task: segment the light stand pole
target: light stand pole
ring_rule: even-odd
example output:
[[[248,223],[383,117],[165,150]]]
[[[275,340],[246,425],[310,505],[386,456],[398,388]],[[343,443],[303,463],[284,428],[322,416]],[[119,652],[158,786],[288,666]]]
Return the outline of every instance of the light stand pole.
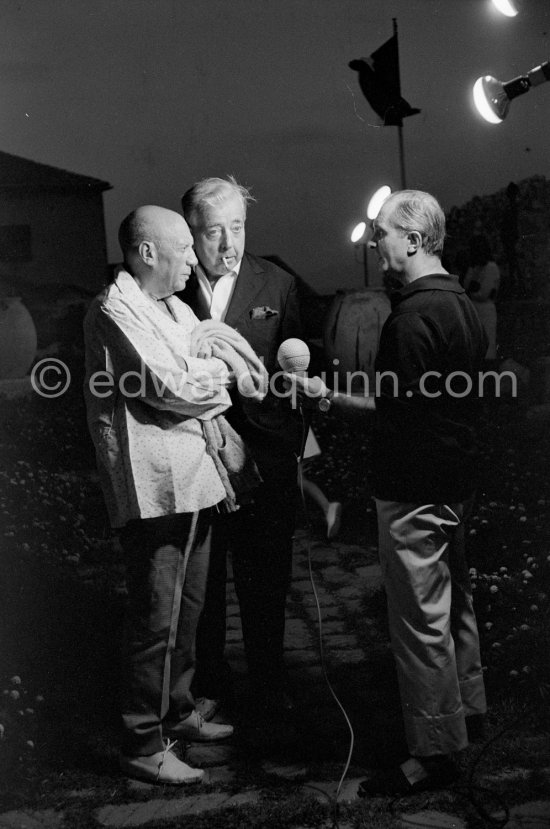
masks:
[[[355,226],[350,238],[355,247],[356,251],[361,246],[363,250],[363,255],[362,257],[363,261],[364,283],[365,287],[368,287],[368,283],[369,279],[368,274],[368,267],[367,250],[368,244],[365,238],[367,227],[366,223],[362,221]]]

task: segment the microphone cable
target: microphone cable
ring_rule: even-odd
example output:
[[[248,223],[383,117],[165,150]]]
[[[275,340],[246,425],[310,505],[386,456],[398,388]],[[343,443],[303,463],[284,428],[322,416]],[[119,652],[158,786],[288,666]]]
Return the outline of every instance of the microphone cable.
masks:
[[[345,709],[334,689],[328,675],[323,638],[323,627],[321,607],[315,584],[311,552],[312,523],[306,500],[303,483],[303,464],[305,447],[310,426],[311,418],[306,416],[305,410],[301,407],[302,425],[302,438],[298,463],[298,475],[301,500],[308,531],[308,535],[306,548],[307,554],[308,572],[316,607],[318,624],[318,645],[320,660],[320,665],[323,677],[331,695],[341,712],[348,728],[350,737],[349,748],[344,768],[338,783],[335,795],[332,796],[315,786],[309,786],[327,797],[332,806],[332,829],[339,829],[339,805],[338,798],[351,763],[355,740],[355,736],[351,722]]]

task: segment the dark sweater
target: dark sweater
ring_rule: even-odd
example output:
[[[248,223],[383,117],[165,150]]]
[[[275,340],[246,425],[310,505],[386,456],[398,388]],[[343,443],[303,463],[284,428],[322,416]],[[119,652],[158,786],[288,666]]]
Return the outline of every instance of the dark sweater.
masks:
[[[375,367],[378,380],[376,429],[373,446],[374,480],[374,496],[384,500],[420,503],[459,502],[472,494],[477,484],[476,468],[478,458],[474,428],[480,411],[478,374],[481,370],[487,347],[486,336],[471,302],[455,276],[438,274],[421,277],[396,292],[392,297],[392,311],[383,328]],[[473,390],[467,395],[468,378],[472,380]],[[381,372],[392,372],[391,376],[380,378]],[[448,380],[453,371],[463,373]]]

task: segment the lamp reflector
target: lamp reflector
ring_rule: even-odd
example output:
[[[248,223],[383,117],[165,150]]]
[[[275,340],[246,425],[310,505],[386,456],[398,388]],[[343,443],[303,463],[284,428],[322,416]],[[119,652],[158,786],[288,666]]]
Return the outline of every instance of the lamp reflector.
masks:
[[[391,188],[385,184],[375,192],[368,203],[367,212],[367,217],[371,220],[376,218],[384,201],[388,198],[391,193]]]
[[[473,96],[475,105],[480,115],[487,121],[494,124],[501,123],[508,111],[510,101],[503,88],[503,84],[491,76],[482,76],[476,81],[473,88]]]
[[[356,225],[351,234],[351,242],[355,244],[359,242],[365,234],[366,228],[366,222],[361,222]]]
[[[492,0],[494,7],[502,14],[508,17],[514,17],[518,14],[518,10],[514,1],[512,0]]]

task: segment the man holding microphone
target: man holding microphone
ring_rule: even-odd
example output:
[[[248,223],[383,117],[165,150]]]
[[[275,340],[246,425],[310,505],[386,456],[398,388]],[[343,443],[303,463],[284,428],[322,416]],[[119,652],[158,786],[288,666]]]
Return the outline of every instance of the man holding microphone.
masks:
[[[401,284],[392,297],[392,311],[383,328],[375,366],[377,381],[376,397],[362,397],[330,392],[320,378],[285,375],[302,406],[349,416],[372,412],[376,419],[373,450],[374,472],[373,488],[377,511],[380,560],[386,589],[391,640],[396,663],[409,757],[396,769],[370,777],[361,784],[360,794],[404,794],[445,786],[458,774],[450,755],[466,747],[486,709],[478,636],[464,547],[464,526],[474,493],[477,456],[474,428],[479,406],[472,381],[481,370],[487,345],[483,330],[472,304],[455,276],[448,274],[441,264],[445,226],[444,211],[430,194],[406,189],[388,196],[373,224],[373,239],[383,271]]]

